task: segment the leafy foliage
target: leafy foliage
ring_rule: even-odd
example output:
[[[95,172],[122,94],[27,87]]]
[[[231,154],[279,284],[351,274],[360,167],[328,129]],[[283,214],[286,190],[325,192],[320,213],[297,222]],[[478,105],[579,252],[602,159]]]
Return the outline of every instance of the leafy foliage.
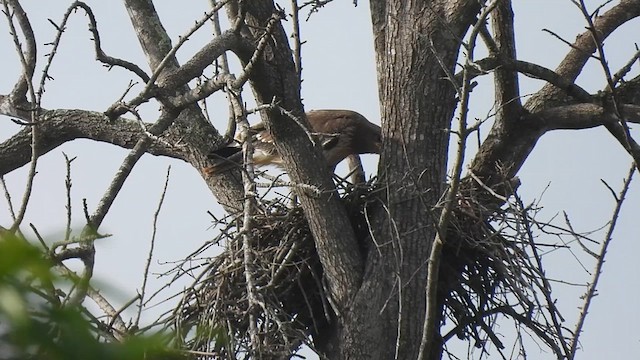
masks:
[[[172,359],[185,358],[180,354],[165,347],[166,336],[156,334],[151,336],[137,335],[127,336],[123,342],[104,341],[99,328],[83,308],[66,304],[59,285],[65,285],[52,269],[54,265],[43,252],[21,237],[7,233],[0,235],[0,351],[10,359],[26,359],[33,358],[51,360],[82,359],[113,360],[118,359]]]

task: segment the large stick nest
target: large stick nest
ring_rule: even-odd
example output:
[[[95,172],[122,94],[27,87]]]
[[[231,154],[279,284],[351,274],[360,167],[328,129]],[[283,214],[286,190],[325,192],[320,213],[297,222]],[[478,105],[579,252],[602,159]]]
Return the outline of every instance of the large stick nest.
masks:
[[[259,209],[254,216],[250,239],[254,262],[245,267],[240,229],[241,225],[237,218],[219,220],[220,233],[214,242],[225,245],[224,251],[220,255],[207,259],[206,269],[187,291],[174,316],[174,324],[181,332],[185,347],[194,351],[202,358],[234,358],[249,354],[259,354],[260,358],[288,358],[303,343],[309,343],[309,336],[319,331],[332,317],[332,309],[324,291],[322,269],[307,222],[300,207],[285,204],[286,198],[281,196],[274,200],[259,200]],[[445,342],[454,336],[473,341],[476,346],[484,347],[488,341],[500,349],[504,346],[492,330],[497,314],[505,314],[529,329],[555,351],[559,349],[562,335],[553,320],[559,315],[550,301],[548,285],[543,279],[532,230],[531,219],[517,198],[498,208],[489,209],[481,205],[473,192],[460,193],[442,256],[439,283],[439,301],[442,307],[442,338]],[[363,186],[343,188],[341,195],[364,252],[368,247],[368,226],[364,215],[366,207],[372,206],[381,193],[372,182]],[[249,301],[247,282],[247,270],[252,278],[257,299]],[[258,339],[251,340],[250,322],[256,323]],[[191,259],[203,258],[198,251]]]

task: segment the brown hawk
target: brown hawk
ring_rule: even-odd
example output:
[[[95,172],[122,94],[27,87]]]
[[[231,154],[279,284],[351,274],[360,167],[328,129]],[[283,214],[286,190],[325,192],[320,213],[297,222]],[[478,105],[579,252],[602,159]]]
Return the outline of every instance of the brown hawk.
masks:
[[[355,111],[345,110],[315,110],[307,113],[306,115],[313,132],[318,137],[328,164],[332,169],[349,155],[371,153],[380,153],[381,143],[381,130],[379,126],[370,122],[363,116]],[[263,124],[259,123],[251,128],[254,151],[253,158],[255,166],[272,165],[282,167],[283,160],[274,145],[273,140]],[[240,143],[235,143],[226,147],[218,149],[210,154],[209,158],[219,163],[204,169],[205,173],[210,175],[226,170],[231,166],[238,166],[242,161],[242,151]]]

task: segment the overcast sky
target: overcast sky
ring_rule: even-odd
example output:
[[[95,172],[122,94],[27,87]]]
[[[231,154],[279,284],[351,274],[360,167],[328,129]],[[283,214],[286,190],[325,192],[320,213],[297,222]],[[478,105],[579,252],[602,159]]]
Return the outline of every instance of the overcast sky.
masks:
[[[166,201],[161,214],[153,272],[160,273],[216,235],[207,211],[220,214],[221,210],[196,170],[181,161],[145,155],[135,168],[100,230],[114,236],[97,241],[96,281],[117,304],[125,303],[136,294],[151,236],[151,223],[169,164],[171,175]],[[564,211],[568,213],[576,230],[583,232],[595,230],[606,225],[615,204],[601,178],[618,191],[632,161],[614,139],[603,129],[581,131],[558,131],[543,137],[519,174],[523,184],[520,190],[526,204],[542,199],[539,220],[550,219]],[[322,9],[303,25],[303,96],[306,109],[341,108],[356,110],[374,122],[380,123],[375,68],[368,2],[362,0],[356,8],[351,1],[337,1]],[[585,327],[579,359],[636,358],[640,351],[640,336],[636,328],[640,318],[639,297],[640,262],[635,261],[640,250],[638,216],[640,212],[640,192],[636,180],[630,192],[609,252],[599,290]],[[32,223],[51,241],[59,240],[65,223],[64,165],[63,152],[76,159],[73,163],[73,219],[78,230],[83,224],[82,199],[86,197],[89,210],[93,210],[128,151],[110,145],[78,140],[64,145],[41,158],[34,191],[25,224]],[[51,73],[55,80],[48,82],[43,104],[45,108],[74,108],[103,111],[121,96],[133,75],[120,69],[107,69],[95,61],[86,19],[80,11],[72,17]],[[514,1],[519,58],[554,69],[568,47],[541,29],[548,28],[571,42],[585,27],[585,22],[569,0]],[[102,38],[103,48],[108,54],[135,62],[148,68],[121,1],[86,1],[94,10]],[[55,30],[47,20],[60,21],[70,1],[32,1],[22,1],[37,36],[39,65],[41,69]],[[206,10],[209,2],[201,1],[157,1],[156,5],[173,41],[187,31]],[[574,246],[575,258],[567,252],[556,252],[545,257],[549,277],[585,284],[591,278],[582,265],[591,271],[595,262]],[[0,94],[8,94],[21,69],[3,16],[0,34],[1,59]],[[637,21],[624,26],[622,33],[606,41],[606,52],[614,72],[630,58],[640,29]],[[555,296],[569,328],[573,328],[584,287],[553,283]],[[486,78],[473,94],[473,117],[484,118],[492,106],[490,79]],[[579,79],[580,85],[593,92],[604,88],[603,71],[593,62]],[[178,54],[180,61],[187,59],[210,38],[210,28],[205,28],[194,36]],[[5,177],[14,201],[20,199],[27,172],[24,167]],[[225,129],[227,107],[222,96],[210,102],[215,126]],[[20,129],[7,118],[0,117],[0,136],[3,141]],[[145,121],[153,121],[158,113],[154,104],[144,105],[141,112]],[[536,91],[542,83],[522,78],[523,95]],[[0,226],[10,225],[6,201],[0,199]],[[542,359],[554,357],[534,346],[528,349],[529,358]],[[367,168],[375,172],[376,156],[366,156]],[[161,278],[152,282],[153,289],[161,286],[166,280]],[[542,236],[541,241],[556,243],[558,238]],[[597,240],[603,240],[603,231],[591,235]],[[593,9],[598,2],[586,1]],[[498,331],[509,333],[508,325]],[[142,90],[139,84],[132,93]]]

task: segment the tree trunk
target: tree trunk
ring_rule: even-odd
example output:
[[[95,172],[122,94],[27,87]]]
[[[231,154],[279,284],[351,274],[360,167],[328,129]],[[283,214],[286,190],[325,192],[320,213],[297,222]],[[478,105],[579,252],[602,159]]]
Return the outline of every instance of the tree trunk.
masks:
[[[374,235],[368,253],[362,284],[348,312],[342,315],[342,324],[331,337],[319,342],[321,349],[330,359],[417,359],[420,344],[425,310],[425,287],[427,275],[427,261],[435,234],[436,205],[445,188],[447,151],[449,138],[448,130],[456,105],[454,87],[447,79],[441,63],[453,73],[460,42],[478,9],[477,2],[459,1],[418,1],[408,2],[401,0],[378,1],[372,0],[371,7],[377,66],[384,146],[378,171],[380,183],[386,185],[386,209],[379,207],[373,216]],[[435,346],[430,352],[429,358],[440,358],[442,346]]]

